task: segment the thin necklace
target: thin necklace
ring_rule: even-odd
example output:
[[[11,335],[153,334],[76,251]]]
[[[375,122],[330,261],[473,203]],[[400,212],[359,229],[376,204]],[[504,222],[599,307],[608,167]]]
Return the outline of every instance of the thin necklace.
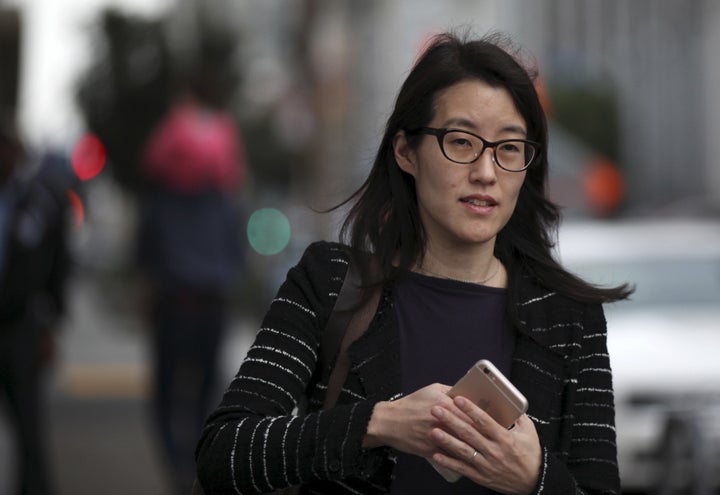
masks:
[[[489,281],[495,277],[498,273],[500,269],[501,264],[495,257],[494,259],[496,262],[496,268],[490,275],[483,279],[479,281],[452,278],[438,273],[433,272],[421,266],[416,268],[420,273],[444,279],[457,280],[462,282],[476,284],[481,285]]]

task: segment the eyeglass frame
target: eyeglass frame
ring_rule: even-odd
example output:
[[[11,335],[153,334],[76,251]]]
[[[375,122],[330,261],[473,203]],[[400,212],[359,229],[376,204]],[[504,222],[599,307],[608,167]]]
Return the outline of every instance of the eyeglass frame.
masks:
[[[541,147],[540,143],[530,140],[514,138],[495,141],[490,141],[476,134],[463,129],[451,128],[418,127],[413,129],[405,129],[407,135],[420,135],[422,134],[435,136],[442,153],[449,161],[463,165],[468,165],[473,163],[479,159],[488,147],[492,150],[494,163],[502,169],[509,172],[522,172],[528,169],[530,165],[534,162],[539,153]],[[450,132],[459,132],[473,136],[479,139],[484,144],[479,154],[472,160],[468,162],[463,162],[455,160],[449,157],[445,151],[443,143],[445,135]],[[507,142],[521,142],[531,145],[535,150],[533,156],[523,168],[519,169],[509,169],[500,164],[496,154],[497,146]]]

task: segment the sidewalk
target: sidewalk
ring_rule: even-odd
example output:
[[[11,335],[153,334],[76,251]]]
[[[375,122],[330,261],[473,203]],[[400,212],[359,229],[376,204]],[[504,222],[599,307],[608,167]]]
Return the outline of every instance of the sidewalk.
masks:
[[[61,335],[58,364],[49,382],[48,420],[50,457],[59,495],[169,495],[162,464],[159,457],[148,409],[149,371],[143,326],[134,311],[117,310],[108,306],[107,301],[92,279],[79,276],[73,279],[69,295],[69,315]],[[229,381],[243,358],[252,336],[248,323],[233,322],[226,340],[222,368]],[[10,493],[11,466],[14,461],[7,426],[0,421],[0,494]]]

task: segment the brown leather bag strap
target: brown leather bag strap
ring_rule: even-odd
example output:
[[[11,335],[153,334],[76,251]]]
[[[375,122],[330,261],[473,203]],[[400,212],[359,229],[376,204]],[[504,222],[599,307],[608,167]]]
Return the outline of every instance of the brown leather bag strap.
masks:
[[[332,408],[336,403],[348,374],[351,364],[347,351],[348,347],[366,331],[377,309],[382,290],[381,285],[363,286],[363,279],[359,271],[359,265],[352,252],[348,251],[349,257],[349,264],[347,273],[334,308],[326,326],[322,346],[322,354],[326,363],[334,362],[329,378],[323,409]],[[374,258],[370,258],[368,265],[372,276],[367,278],[375,281],[379,269]]]
[[[333,407],[336,403],[348,374],[351,362],[347,352],[348,347],[362,335],[367,329],[377,309],[381,293],[380,287],[374,287],[364,300],[364,304],[354,312],[343,337],[335,363],[329,378],[323,409],[328,409]]]
[[[365,292],[362,286],[362,278],[353,255],[348,251],[349,260],[346,275],[331,313],[324,328],[319,352],[319,356],[321,369],[329,369],[334,364],[350,322],[363,299]]]

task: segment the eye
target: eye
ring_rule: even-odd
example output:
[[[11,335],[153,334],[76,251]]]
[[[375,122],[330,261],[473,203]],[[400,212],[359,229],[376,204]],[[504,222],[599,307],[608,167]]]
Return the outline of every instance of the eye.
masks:
[[[478,140],[473,136],[461,131],[450,131],[445,136],[444,141],[446,146],[459,150],[467,150],[472,149],[478,146]]]
[[[463,137],[455,136],[453,138],[449,140],[451,145],[452,146],[460,148],[463,147],[467,148],[471,148],[474,144],[468,139]]]
[[[519,141],[511,141],[509,142],[505,142],[498,145],[498,151],[504,153],[521,153],[523,149],[523,143]]]

